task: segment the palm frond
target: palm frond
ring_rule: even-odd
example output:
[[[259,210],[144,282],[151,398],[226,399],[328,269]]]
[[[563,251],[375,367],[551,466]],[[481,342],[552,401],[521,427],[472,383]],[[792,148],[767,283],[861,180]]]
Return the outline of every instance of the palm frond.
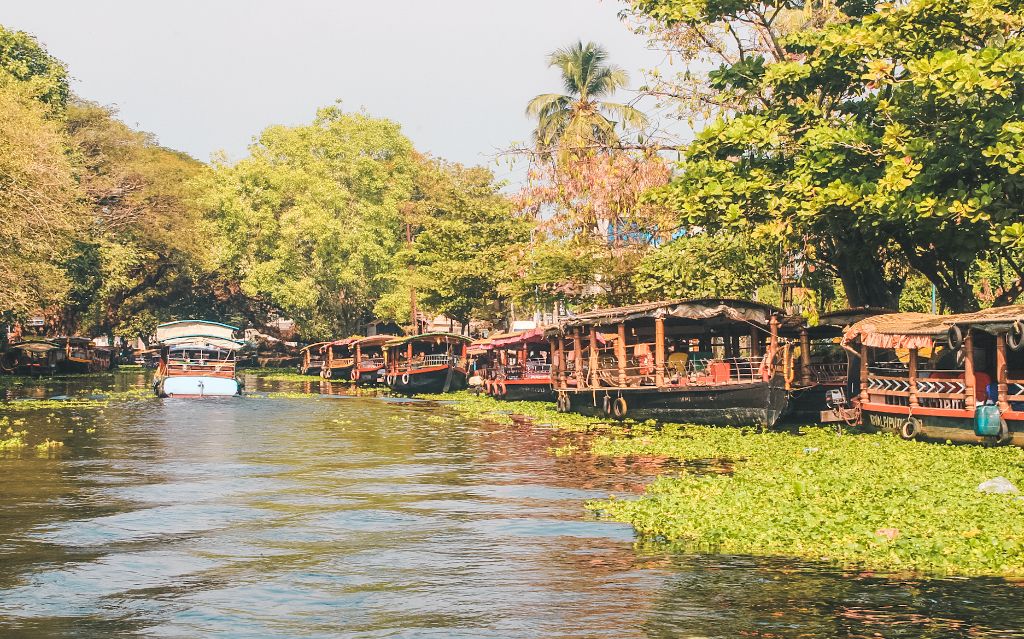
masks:
[[[642,128],[648,125],[648,118],[643,112],[631,106],[618,103],[606,102],[599,102],[598,107],[603,111],[611,116],[617,122],[628,128]]]
[[[598,98],[612,95],[618,90],[627,87],[629,82],[629,77],[626,71],[614,65],[609,65],[601,68],[589,78],[589,83],[585,92],[594,98]]]
[[[552,93],[538,95],[529,102],[526,108],[526,116],[539,118],[554,111],[568,108],[571,102],[571,97],[560,94]]]

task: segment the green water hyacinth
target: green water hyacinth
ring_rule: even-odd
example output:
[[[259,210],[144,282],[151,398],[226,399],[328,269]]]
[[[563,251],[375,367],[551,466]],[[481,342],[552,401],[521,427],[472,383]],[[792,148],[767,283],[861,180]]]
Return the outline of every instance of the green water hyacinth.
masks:
[[[657,479],[639,499],[624,500],[613,498],[588,504],[603,517],[631,523],[644,541],[664,542],[679,549],[737,554],[793,556],[869,569],[964,575],[1024,576],[1024,501],[1017,495],[979,493],[978,484],[999,475],[1024,486],[1024,450],[1013,448],[987,448],[908,442],[890,436],[860,434],[839,436],[827,428],[807,428],[800,434],[755,432],[750,430],[667,425],[660,431],[642,427],[628,437],[595,439],[592,451],[603,456],[656,455],[687,461],[724,459],[736,461],[730,474],[709,474],[687,471]]]

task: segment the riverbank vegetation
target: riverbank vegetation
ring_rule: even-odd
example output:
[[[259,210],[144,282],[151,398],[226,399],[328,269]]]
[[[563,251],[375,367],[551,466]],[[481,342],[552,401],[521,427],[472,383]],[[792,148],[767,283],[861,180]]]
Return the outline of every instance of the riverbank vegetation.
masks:
[[[536,426],[547,426],[584,435],[551,452],[561,455],[662,459],[674,462],[680,470],[659,477],[640,495],[613,495],[587,504],[597,515],[633,524],[640,543],[684,551],[795,557],[869,570],[934,574],[1024,576],[1024,502],[1019,494],[990,494],[977,490],[980,483],[1001,476],[1018,486],[1024,485],[1024,450],[912,442],[881,434],[845,433],[822,427],[807,427],[789,432],[630,422],[621,423],[556,412],[549,403],[503,402],[487,397],[460,393],[439,397],[455,401],[452,408],[467,416],[512,424],[510,413],[525,415]]]

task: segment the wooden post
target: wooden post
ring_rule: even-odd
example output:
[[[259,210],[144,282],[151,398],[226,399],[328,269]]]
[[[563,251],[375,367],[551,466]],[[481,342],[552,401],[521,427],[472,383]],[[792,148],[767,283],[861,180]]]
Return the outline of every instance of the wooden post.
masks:
[[[807,327],[802,327],[800,333],[800,340],[801,354],[800,358],[801,364],[801,384],[804,388],[811,386],[812,382],[810,366],[811,368],[811,346]]]
[[[552,348],[554,355],[554,381],[557,388],[565,388],[565,372],[566,370],[564,338],[560,335],[556,338],[551,340]]]
[[[577,389],[582,388],[584,380],[583,379],[583,366],[582,343],[582,330],[578,327],[574,329],[574,356],[576,384]]]
[[[618,338],[616,341],[616,356],[618,372],[618,383],[620,387],[626,387],[626,367],[627,359],[625,322],[618,323]]]
[[[909,350],[909,364],[908,368],[909,386],[909,406],[914,407],[920,406],[917,395],[917,386],[919,359],[918,349],[913,348]]]
[[[773,315],[771,318],[769,323],[770,335],[768,351],[769,357],[769,374],[774,376],[775,372],[774,368],[779,345],[778,332],[779,323],[777,317]]]
[[[964,353],[964,368],[965,395],[964,397],[966,410],[974,410],[976,402],[975,397],[975,375],[973,354],[973,330],[968,328],[964,336],[962,348]]]
[[[868,386],[869,370],[869,351],[868,346],[862,344],[860,351],[860,397],[862,403],[867,403],[869,400]]]
[[[412,370],[413,350],[413,345],[411,341],[407,345],[407,353],[406,351],[407,359],[406,370],[410,371]]]
[[[599,357],[597,339],[597,330],[596,326],[590,326],[590,354],[589,358],[590,364],[590,377],[592,389],[599,387]]]
[[[995,336],[996,342],[996,377],[998,400],[997,399],[998,406],[1001,412],[1005,412],[1011,409],[1007,396],[1008,390],[1007,351],[1006,334],[999,334]]]
[[[660,388],[665,384],[665,365],[666,355],[665,332],[665,325],[664,318],[655,318],[655,385]]]
[[[750,347],[751,357],[761,357],[760,338],[760,331],[757,327],[752,325],[750,331]]]

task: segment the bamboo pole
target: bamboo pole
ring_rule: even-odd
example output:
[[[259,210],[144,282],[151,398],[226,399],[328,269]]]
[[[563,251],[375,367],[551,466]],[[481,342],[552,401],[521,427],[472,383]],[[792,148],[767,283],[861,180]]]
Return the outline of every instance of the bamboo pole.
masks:
[[[1001,412],[1008,412],[1011,408],[1007,397],[1008,389],[1007,354],[1006,334],[997,334],[996,339],[996,376],[998,400],[998,406]]]
[[[590,351],[589,357],[590,367],[590,375],[591,387],[595,388],[599,387],[599,359],[597,339],[597,330],[596,326],[591,326],[589,335]]]
[[[801,352],[800,356],[801,366],[801,385],[806,388],[810,386],[812,382],[810,369],[811,365],[810,341],[807,327],[802,327],[800,333],[800,342]]]
[[[618,338],[616,341],[616,354],[618,374],[618,382],[620,387],[626,387],[626,365],[627,361],[626,344],[625,345],[626,337],[625,323],[623,322],[618,324],[617,330],[618,332]]]
[[[664,318],[655,318],[655,384],[658,388],[664,386],[665,378],[665,356],[666,352],[665,337],[665,325]]]
[[[912,407],[918,407],[919,403],[917,395],[917,385],[919,361],[919,356],[918,349],[912,348],[909,352],[909,358],[908,375],[910,388],[909,389],[909,405]]]
[[[972,410],[975,408],[975,375],[973,345],[973,331],[969,328],[964,336],[962,348],[964,353],[964,371],[965,393],[964,397],[965,403],[965,409]]]

